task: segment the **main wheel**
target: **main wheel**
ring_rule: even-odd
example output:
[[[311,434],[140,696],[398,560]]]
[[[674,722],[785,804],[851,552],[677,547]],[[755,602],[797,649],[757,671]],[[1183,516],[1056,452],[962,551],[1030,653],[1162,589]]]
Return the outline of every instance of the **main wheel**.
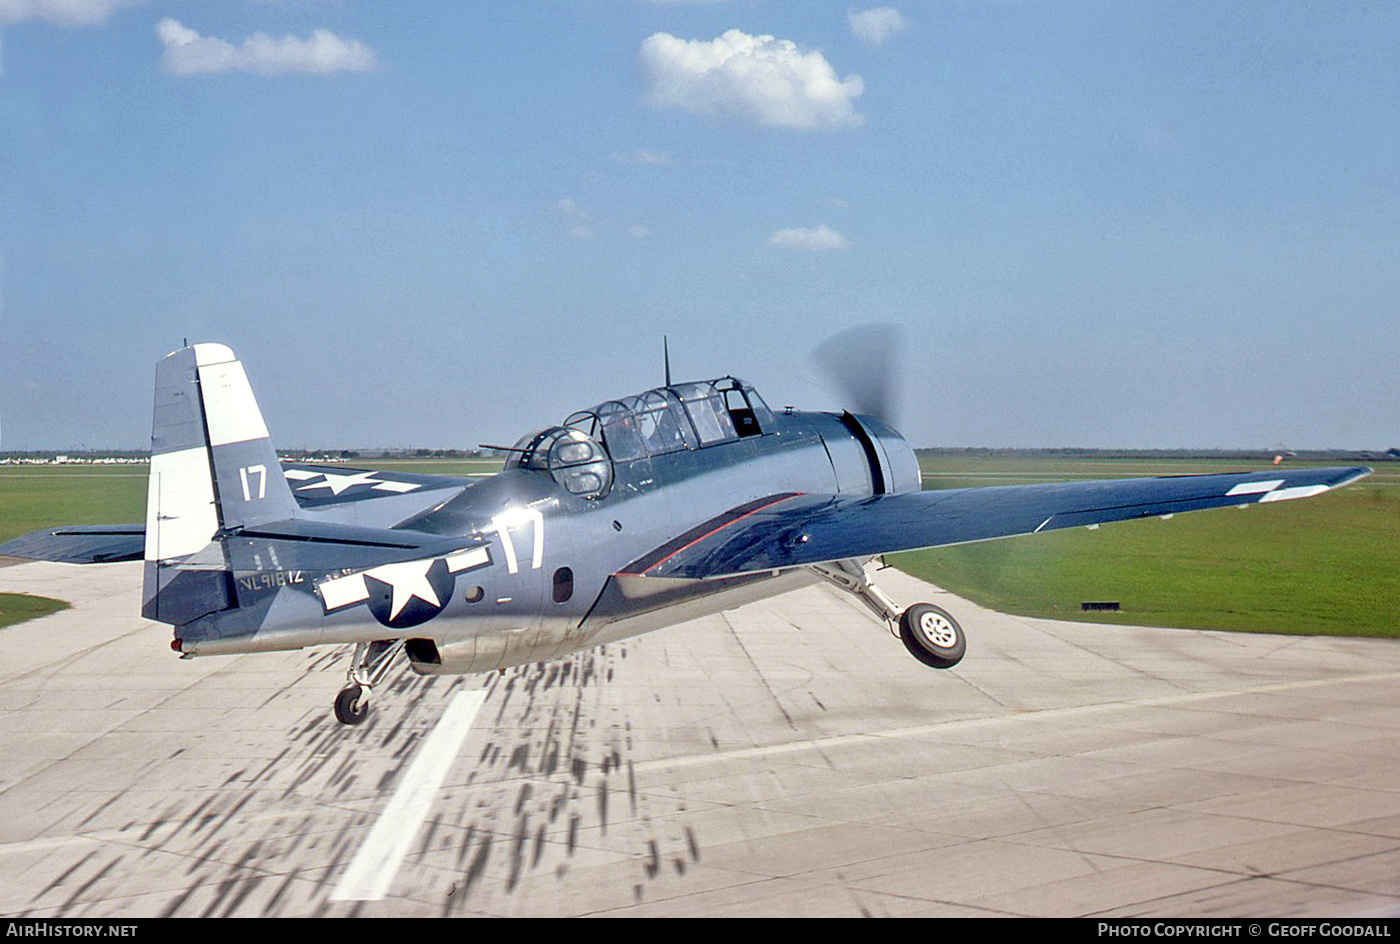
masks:
[[[959,624],[948,612],[933,604],[917,603],[906,609],[899,619],[900,636],[905,646],[914,657],[926,665],[936,668],[951,668],[963,658],[966,648],[965,636]]]
[[[336,698],[334,708],[335,716],[339,722],[349,725],[359,725],[367,718],[369,711],[369,700],[359,685],[352,685],[341,691]]]

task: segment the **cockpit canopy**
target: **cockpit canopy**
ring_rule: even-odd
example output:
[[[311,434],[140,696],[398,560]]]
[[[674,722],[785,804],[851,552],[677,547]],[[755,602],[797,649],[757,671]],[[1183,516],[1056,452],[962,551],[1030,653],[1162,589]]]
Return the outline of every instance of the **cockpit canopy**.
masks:
[[[596,500],[607,495],[613,482],[612,462],[627,461],[689,449],[706,448],[772,430],[773,414],[751,386],[735,378],[727,377],[716,380],[669,385],[627,398],[609,401],[567,417],[563,426],[551,427],[520,439],[508,466],[548,471],[569,493]]]
[[[676,384],[654,389],[633,397],[604,402],[592,410],[575,413],[565,421],[565,425],[601,439],[613,460],[624,461],[687,449],[702,448],[755,435],[772,428],[772,414],[752,386],[731,377],[718,380]]]

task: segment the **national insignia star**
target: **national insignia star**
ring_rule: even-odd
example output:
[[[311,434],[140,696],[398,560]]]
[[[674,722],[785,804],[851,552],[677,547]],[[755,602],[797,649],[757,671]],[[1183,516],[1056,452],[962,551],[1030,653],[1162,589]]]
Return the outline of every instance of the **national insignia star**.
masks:
[[[440,608],[444,605],[428,579],[428,572],[436,560],[420,560],[378,566],[368,576],[390,585],[392,592],[390,619],[396,619],[411,599],[417,598],[435,608]]]
[[[326,472],[322,473],[324,481],[300,486],[298,491],[307,491],[312,489],[329,488],[333,495],[337,496],[349,489],[358,485],[371,485],[379,483],[375,472],[363,472],[346,474]]]

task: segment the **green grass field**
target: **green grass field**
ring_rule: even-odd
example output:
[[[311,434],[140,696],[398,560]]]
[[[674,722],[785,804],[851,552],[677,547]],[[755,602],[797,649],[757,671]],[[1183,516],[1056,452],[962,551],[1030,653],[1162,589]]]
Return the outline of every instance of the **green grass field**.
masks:
[[[1372,476],[1353,486],[1312,499],[1178,515],[1168,520],[1152,519],[890,556],[891,564],[988,607],[1020,615],[1145,625],[1285,633],[1400,636],[1400,468],[1382,463]],[[925,487],[964,487],[1088,478],[1232,471],[1250,468],[1250,464],[1220,460],[1139,460],[996,458],[925,459]],[[1119,601],[1118,613],[1084,613],[1080,605],[1087,601]]]
[[[68,604],[59,600],[23,594],[0,593],[0,628],[43,616],[68,608]]]
[[[143,522],[146,493],[146,466],[76,466],[8,466],[0,469],[0,543],[42,527],[58,524],[91,524]],[[66,608],[67,604],[57,600],[18,594],[0,594],[0,628]]]
[[[87,466],[81,465],[27,466],[0,467],[0,543],[40,528],[60,524],[95,524],[136,523],[144,521],[148,466]]]
[[[891,556],[890,563],[988,607],[1015,614],[1137,624],[1288,633],[1400,636],[1400,465],[1380,463],[1375,474],[1360,483],[1317,498],[1119,524]],[[144,518],[146,467],[18,466],[0,468],[0,542],[48,525],[141,522]],[[1229,460],[1058,458],[990,456],[923,459],[925,487],[938,488],[1267,468]],[[498,461],[403,460],[362,465],[403,471],[461,475],[496,471]],[[0,626],[34,602],[0,595]],[[1081,613],[1083,601],[1118,601],[1120,613]]]

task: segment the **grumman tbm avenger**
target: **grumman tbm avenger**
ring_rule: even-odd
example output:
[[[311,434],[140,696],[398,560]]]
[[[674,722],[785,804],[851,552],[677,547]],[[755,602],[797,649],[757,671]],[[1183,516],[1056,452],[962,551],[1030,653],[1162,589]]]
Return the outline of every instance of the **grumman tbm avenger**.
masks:
[[[1308,469],[923,491],[914,451],[890,425],[867,412],[772,411],[752,386],[736,378],[670,383],[641,394],[605,402],[520,438],[499,474],[473,479],[280,462],[241,362],[222,344],[202,343],[174,351],[157,364],[146,521],[144,525],[50,528],[0,546],[0,554],[71,562],[144,560],[142,616],[173,626],[172,648],[186,658],[354,644],[354,657],[334,712],[344,724],[364,721],[373,689],[400,656],[420,675],[477,673],[548,660],[824,581],[853,594],[925,665],[949,669],[963,657],[967,641],[957,619],[929,602],[900,607],[874,585],[864,565],[886,553],[1319,494],[1366,475],[1367,468]]]

